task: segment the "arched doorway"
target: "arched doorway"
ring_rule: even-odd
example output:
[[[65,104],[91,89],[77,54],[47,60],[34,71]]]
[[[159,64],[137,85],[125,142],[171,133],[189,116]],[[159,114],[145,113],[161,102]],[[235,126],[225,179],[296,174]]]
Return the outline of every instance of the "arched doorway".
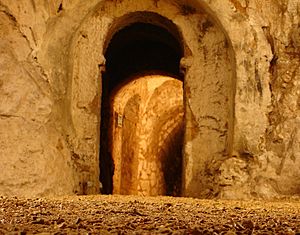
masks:
[[[180,71],[180,61],[183,56],[183,47],[180,40],[178,31],[173,30],[177,28],[171,21],[155,13],[144,12],[144,17],[153,21],[151,22],[133,22],[117,31],[110,39],[105,53],[106,63],[106,70],[103,75],[102,86],[101,134],[100,143],[100,177],[103,187],[103,193],[137,194],[146,195],[179,195],[181,188],[183,132],[184,125],[183,120],[183,75]]]
[[[100,1],[89,16],[83,22],[74,37],[72,45],[72,77],[70,105],[72,124],[70,139],[74,147],[73,154],[76,164],[75,174],[78,182],[93,182],[89,188],[88,192],[98,192],[99,173],[106,175],[105,169],[99,169],[99,146],[106,147],[100,140],[100,135],[105,137],[105,125],[100,128],[101,118],[100,112],[108,113],[110,101],[104,102],[105,97],[112,97],[106,92],[114,92],[118,87],[131,82],[134,76],[150,75],[142,73],[128,65],[124,76],[115,76],[116,81],[111,88],[103,80],[111,81],[109,77],[109,47],[118,33],[133,25],[137,27],[142,24],[151,25],[161,30],[155,31],[154,35],[162,35],[164,31],[177,40],[170,40],[166,37],[162,41],[156,37],[150,38],[160,45],[166,45],[170,48],[179,48],[182,54],[177,57],[176,68],[179,73],[179,79],[168,63],[164,64],[163,75],[184,81],[183,96],[184,123],[183,160],[182,195],[197,197],[215,197],[220,191],[220,167],[225,160],[231,158],[233,148],[235,107],[234,102],[235,94],[236,64],[234,51],[229,37],[220,22],[206,4],[195,0],[183,1],[162,0],[158,2],[150,0],[138,1],[131,0],[115,1]],[[141,103],[131,106],[140,98],[136,96],[127,104],[134,109],[140,109]],[[144,72],[149,72],[157,69],[157,64],[150,63],[148,67],[144,67]],[[123,46],[134,37],[124,36],[120,42]],[[113,163],[106,168],[111,169],[107,174],[112,175]],[[184,72],[184,78],[180,75],[179,66]],[[180,46],[174,47],[174,43],[179,42]],[[112,182],[110,188],[107,193],[112,192]],[[138,38],[146,37],[133,34]],[[145,60],[141,60],[139,66],[143,64]],[[112,179],[117,183],[121,180]],[[164,47],[159,53],[164,52]]]

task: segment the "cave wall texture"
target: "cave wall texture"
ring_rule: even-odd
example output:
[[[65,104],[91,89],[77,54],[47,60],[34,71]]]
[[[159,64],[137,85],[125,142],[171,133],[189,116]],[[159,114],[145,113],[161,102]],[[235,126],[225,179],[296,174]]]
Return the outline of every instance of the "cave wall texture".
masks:
[[[105,66],[104,52],[107,42],[117,30],[135,21],[152,22],[143,12],[154,12],[172,21],[182,35],[182,42],[184,46],[184,57],[181,61],[181,66],[185,73],[184,87],[185,127],[182,195],[205,198],[268,198],[300,195],[300,0],[134,0],[17,0],[0,0],[0,195],[35,196],[99,193],[99,141],[101,94],[101,72]],[[168,27],[167,23],[157,20],[156,24]]]

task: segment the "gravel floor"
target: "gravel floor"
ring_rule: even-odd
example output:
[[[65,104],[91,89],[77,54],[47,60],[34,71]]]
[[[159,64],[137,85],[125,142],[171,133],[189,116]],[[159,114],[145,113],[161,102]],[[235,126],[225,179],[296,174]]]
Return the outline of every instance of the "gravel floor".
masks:
[[[159,197],[113,196],[73,196],[75,197],[27,199],[0,197],[0,234],[126,234],[241,234],[295,234],[300,235],[300,199],[267,202],[263,201],[239,201],[217,200],[203,200],[187,198]]]

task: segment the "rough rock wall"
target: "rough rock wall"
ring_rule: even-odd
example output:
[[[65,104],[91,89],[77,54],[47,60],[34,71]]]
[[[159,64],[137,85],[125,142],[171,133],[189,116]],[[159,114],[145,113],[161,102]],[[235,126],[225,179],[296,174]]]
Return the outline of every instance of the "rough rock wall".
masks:
[[[258,119],[255,112],[251,113],[251,107],[241,121],[245,123],[245,131],[242,139],[234,141],[241,146],[235,149],[238,157],[229,159],[221,168],[221,184],[230,185],[229,189],[222,189],[222,195],[233,198],[237,196],[242,197],[275,197],[279,195],[300,195],[300,175],[298,171],[300,162],[299,153],[300,140],[299,129],[299,96],[300,92],[299,85],[300,74],[299,67],[300,58],[299,54],[300,16],[300,1],[281,0],[283,1],[231,1],[239,15],[245,17],[247,23],[251,25],[253,41],[248,48],[235,49],[237,54],[241,49],[248,56],[253,56],[254,65],[243,64],[246,70],[254,71],[253,77],[262,84],[267,82],[267,86],[249,83],[243,89],[250,89],[254,85],[262,97],[249,97],[244,100],[235,100],[243,105],[254,98],[256,104],[260,105],[264,102],[268,104],[262,109],[265,120]],[[268,73],[263,76],[259,73],[262,58],[256,58],[257,51],[262,50],[267,60],[269,48],[272,56],[268,58]],[[270,93],[270,101],[263,101],[265,93]],[[258,129],[265,130],[264,134],[254,135]],[[257,125],[248,125],[251,119],[256,119]],[[258,47],[259,43],[265,41],[267,48]],[[236,92],[242,92],[239,85]],[[244,195],[239,194],[242,190]],[[258,127],[263,124],[263,128]]]
[[[0,194],[34,196],[39,195],[81,193],[94,193],[98,191],[97,181],[98,177],[95,142],[84,140],[85,146],[73,136],[74,129],[70,115],[70,73],[70,57],[74,56],[73,38],[78,34],[82,35],[81,44],[90,39],[85,36],[92,34],[87,31],[78,31],[84,20],[88,18],[102,1],[98,0],[86,1],[73,0],[41,1],[24,1],[0,0],[0,156],[2,161],[0,167]],[[263,197],[300,194],[300,134],[299,130],[300,122],[300,73],[299,69],[300,61],[300,4],[298,0],[235,0],[197,1],[185,1],[181,10],[182,17],[194,13],[194,8],[189,5],[196,5],[219,22],[232,45],[235,58],[236,88],[233,92],[235,96],[232,152],[225,155],[222,161],[209,167],[207,182],[203,184],[201,189],[194,187],[196,191],[203,190],[199,195],[241,198],[254,196]],[[91,32],[106,32],[105,25],[100,25]],[[163,9],[166,1],[152,1]],[[79,108],[82,113],[89,109],[84,102]],[[92,149],[83,158],[79,157],[86,148]],[[97,70],[82,69],[87,75]],[[86,131],[90,132],[88,124],[83,123]],[[84,122],[98,122],[96,118]],[[212,191],[207,184],[214,185]],[[90,97],[82,97],[83,101]],[[96,88],[86,87],[87,90]],[[180,1],[173,1],[180,5]],[[176,19],[180,21],[180,14]]]
[[[67,194],[72,193],[74,188],[71,168],[71,161],[69,152],[65,143],[65,139],[61,132],[58,130],[59,126],[53,115],[54,113],[55,99],[47,76],[44,72],[43,68],[37,61],[34,51],[35,46],[34,33],[29,27],[34,27],[37,22],[32,20],[31,15],[35,15],[33,7],[24,2],[20,5],[0,2],[0,108],[0,155],[1,159],[0,172],[0,193],[7,195],[37,196],[52,194]],[[39,22],[44,25],[46,22],[41,18]],[[26,10],[29,15],[25,18]],[[41,42],[42,38],[39,38],[37,42]],[[40,33],[36,27],[37,33]]]
[[[300,115],[300,69],[299,65],[300,59],[300,5],[299,1],[282,1],[277,4],[271,2],[267,2],[262,5],[262,17],[265,17],[265,24],[263,27],[267,39],[272,50],[273,57],[270,63],[270,70],[271,76],[270,87],[272,94],[271,108],[268,114],[269,125],[266,134],[266,141],[265,145],[267,152],[261,157],[263,160],[262,169],[269,169],[262,175],[270,181],[278,182],[275,186],[275,193],[280,192],[287,195],[300,193],[300,176],[298,171],[300,162]],[[270,167],[265,163],[272,159],[272,166],[276,169],[270,171]],[[272,11],[268,14],[267,8]]]

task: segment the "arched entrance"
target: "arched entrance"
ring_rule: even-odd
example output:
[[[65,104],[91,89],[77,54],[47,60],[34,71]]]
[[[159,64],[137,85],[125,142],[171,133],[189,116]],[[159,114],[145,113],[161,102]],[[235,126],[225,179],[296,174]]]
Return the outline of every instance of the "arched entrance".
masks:
[[[113,162],[99,170],[99,150],[109,147],[112,143],[104,144],[108,137],[110,122],[101,121],[101,119],[112,120],[110,108],[112,103],[109,99],[113,93],[125,84],[130,85],[137,76],[156,75],[162,75],[172,77],[183,82],[183,109],[184,113],[183,132],[182,195],[198,197],[212,197],[217,195],[219,191],[219,183],[220,167],[225,160],[231,157],[233,146],[235,79],[236,74],[235,65],[235,59],[231,42],[219,22],[211,16],[211,11],[198,1],[180,1],[162,0],[158,2],[150,0],[141,1],[125,0],[121,1],[101,1],[78,30],[78,35],[74,37],[72,49],[72,73],[71,97],[70,101],[73,131],[71,137],[78,168],[79,182],[88,181],[97,182],[99,175],[111,175],[105,179],[111,179],[116,182],[121,182],[122,174],[113,174]],[[152,47],[146,47],[150,60],[143,58],[132,63],[127,61],[126,48],[142,47],[143,43]],[[142,98],[136,93],[127,100],[123,107],[128,116],[132,110],[140,110]],[[107,193],[112,192],[114,186],[107,181]],[[136,29],[142,26],[148,29],[140,35]],[[130,178],[134,175],[140,175],[132,172],[124,177]],[[155,57],[157,53],[151,55],[151,51],[159,51],[159,58]],[[134,138],[130,131],[124,138]],[[163,74],[153,74],[156,70],[163,71]],[[134,42],[135,37],[140,38],[141,43]],[[136,49],[136,58],[141,50]],[[116,39],[116,46],[110,47]],[[110,118],[105,118],[105,114],[109,114]],[[123,149],[130,149],[126,144]],[[119,33],[123,35],[117,40]],[[137,74],[140,72],[148,72],[145,74]],[[122,123],[122,115],[118,120]],[[180,73],[180,67],[183,72],[184,76]],[[119,63],[125,60],[126,64]],[[112,80],[110,84],[105,83]],[[105,169],[109,169],[105,174]]]
[[[182,165],[183,127],[183,75],[180,71],[180,61],[183,56],[183,47],[180,40],[178,31],[173,31],[177,28],[171,21],[155,13],[144,12],[139,14],[143,15],[142,21],[133,22],[118,30],[111,38],[105,53],[106,63],[106,70],[103,74],[102,87],[101,134],[100,143],[100,177],[103,187],[103,193],[137,194],[146,195],[179,195],[181,187]]]

